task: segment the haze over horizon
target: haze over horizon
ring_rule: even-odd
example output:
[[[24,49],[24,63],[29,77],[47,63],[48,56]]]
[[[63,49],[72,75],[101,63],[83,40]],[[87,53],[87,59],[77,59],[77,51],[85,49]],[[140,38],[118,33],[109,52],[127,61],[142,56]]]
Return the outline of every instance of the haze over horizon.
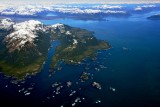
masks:
[[[125,3],[129,4],[133,4],[136,3],[134,4],[149,3],[160,3],[160,0],[91,0],[93,1],[89,0],[57,0],[59,1],[55,0],[26,0],[28,1],[24,0],[1,0],[0,2],[1,6],[3,2],[3,4],[24,4],[22,3],[31,4],[76,4],[74,3],[79,4],[87,3],[90,4],[98,3],[107,4],[127,4]]]

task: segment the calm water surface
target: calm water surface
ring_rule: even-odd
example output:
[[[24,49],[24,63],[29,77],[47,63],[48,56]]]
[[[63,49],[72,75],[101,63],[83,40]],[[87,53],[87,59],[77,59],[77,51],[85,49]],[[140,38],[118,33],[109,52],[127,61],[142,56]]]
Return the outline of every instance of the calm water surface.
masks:
[[[63,70],[57,71],[50,77],[49,68],[50,61],[52,56],[53,56],[55,47],[59,45],[59,41],[53,42],[53,46],[50,50],[48,54],[48,58],[41,72],[36,75],[29,78],[23,83],[19,83],[15,85],[10,83],[10,79],[6,79],[1,73],[0,78],[0,91],[2,99],[6,99],[10,98],[14,101],[18,100],[27,103],[43,104],[47,104],[51,106],[59,106],[64,105],[68,106],[72,104],[77,97],[86,98],[80,103],[75,104],[81,106],[91,106],[114,107],[160,107],[160,41],[160,21],[142,20],[140,19],[138,20],[136,15],[136,18],[134,17],[126,19],[114,19],[110,18],[110,21],[85,21],[68,19],[48,20],[39,20],[43,23],[49,25],[57,23],[63,23],[75,27],[83,28],[95,32],[95,36],[99,39],[105,40],[109,42],[112,46],[111,50],[97,52],[97,58],[95,61],[87,59],[80,65],[67,65],[63,63],[61,65]],[[81,83],[79,79],[81,75],[84,71],[91,73],[92,77],[87,81],[85,83]],[[51,86],[56,82],[60,82],[63,86],[59,94],[57,95],[52,91],[57,90]],[[93,81],[99,82],[102,86],[102,90],[95,89],[91,85]],[[23,95],[26,93],[22,89],[27,90],[29,86],[34,88],[28,92],[31,92],[31,94],[27,96]],[[69,89],[66,85],[66,81],[71,81],[73,85]],[[69,97],[69,94],[75,90],[76,92],[73,96]],[[102,103],[95,104],[99,99]],[[95,68],[101,69],[96,72]],[[86,65],[89,69],[85,69]],[[22,90],[22,93],[17,91]],[[112,90],[114,87],[115,91]]]

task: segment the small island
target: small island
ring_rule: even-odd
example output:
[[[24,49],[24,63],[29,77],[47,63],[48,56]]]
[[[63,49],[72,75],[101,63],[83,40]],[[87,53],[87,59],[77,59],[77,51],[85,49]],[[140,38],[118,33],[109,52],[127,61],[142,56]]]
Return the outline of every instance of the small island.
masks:
[[[155,14],[157,15],[153,15],[146,18],[148,19],[153,20],[160,20],[160,14]]]
[[[83,29],[67,26],[69,25],[60,24],[48,25],[50,26],[45,25],[38,21],[32,20],[22,22],[18,23],[15,22],[10,19],[1,19],[0,22],[0,72],[3,72],[5,75],[10,76],[17,78],[17,80],[23,79],[27,76],[39,72],[43,66],[44,63],[47,58],[48,51],[51,47],[51,43],[55,41],[56,40],[60,41],[60,46],[59,44],[56,48],[51,62],[50,67],[53,68],[57,67],[57,63],[60,61],[63,61],[69,64],[79,63],[84,59],[87,57],[95,57],[95,54],[97,50],[108,49],[111,47],[108,42],[101,40],[96,39],[93,32]]]

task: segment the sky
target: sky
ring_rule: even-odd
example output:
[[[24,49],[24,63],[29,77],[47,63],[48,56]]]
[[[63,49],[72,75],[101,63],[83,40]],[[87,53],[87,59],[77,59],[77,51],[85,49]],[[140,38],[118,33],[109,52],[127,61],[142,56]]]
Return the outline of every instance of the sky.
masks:
[[[117,4],[132,3],[137,3],[135,4],[140,3],[160,3],[160,0],[0,0],[0,4],[7,3],[15,4],[20,3],[31,3],[35,4],[33,3],[42,4],[40,3],[44,4],[42,3],[47,4],[67,4],[78,3],[76,4],[85,3],[96,3],[111,4]]]

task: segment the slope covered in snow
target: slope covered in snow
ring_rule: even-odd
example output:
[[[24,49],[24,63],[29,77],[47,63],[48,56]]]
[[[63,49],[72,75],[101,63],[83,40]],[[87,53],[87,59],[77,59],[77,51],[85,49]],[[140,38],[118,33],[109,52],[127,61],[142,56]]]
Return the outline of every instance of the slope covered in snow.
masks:
[[[39,16],[39,13],[44,13],[44,14],[52,12],[54,13],[73,14],[97,14],[101,13],[108,14],[112,13],[114,14],[119,13],[119,12],[120,11],[126,12],[126,10],[122,7],[124,6],[116,5],[115,6],[109,5],[93,5],[85,7],[86,6],[80,5],[54,5],[50,6],[38,5],[28,5],[24,6],[12,6],[1,9],[0,12],[1,15],[12,15],[29,16]],[[110,11],[111,12],[106,12],[106,11]],[[120,12],[120,13],[122,13],[123,12]]]
[[[88,31],[84,29],[77,28],[71,27],[67,25],[61,24],[48,25],[44,25],[40,22],[35,20],[31,20],[17,23],[11,23],[14,22],[10,19],[2,19],[0,23],[0,25],[4,25],[6,29],[10,28],[7,32],[0,29],[0,68],[2,68],[5,73],[9,75],[14,76],[21,78],[25,76],[26,74],[30,73],[34,73],[40,70],[47,56],[48,50],[50,48],[52,40],[57,40],[61,42],[61,44],[56,48],[55,53],[55,54],[52,59],[51,63],[51,67],[55,67],[55,66],[58,61],[63,59],[64,61],[69,63],[70,61],[73,63],[77,63],[84,59],[87,56],[93,56],[94,53],[99,49],[106,49],[110,48],[109,43],[108,45],[105,41],[99,40],[98,40],[94,37],[93,32]]]
[[[46,26],[44,25],[39,21],[35,20],[31,20],[18,23],[14,23],[11,19],[3,19],[1,20],[0,21],[0,29],[6,29],[10,30],[10,33],[7,35],[6,36],[4,40],[3,40],[7,45],[8,50],[9,48],[9,52],[12,52],[16,50],[20,50],[22,48],[26,46],[24,45],[30,44],[28,45],[36,46],[35,41],[38,41],[38,37],[39,37],[38,33],[40,32],[47,33],[47,32],[50,28],[52,32],[55,33],[56,31],[57,30],[61,32],[61,33],[65,33],[65,26],[62,24],[55,24],[50,26]]]
[[[150,9],[159,9],[160,7],[160,5],[158,4],[148,5],[150,4],[144,4],[130,5],[114,5],[98,4],[84,5],[71,5],[67,4],[69,5],[34,5],[16,6],[10,6],[4,7],[0,9],[0,14],[3,15],[11,15],[28,16],[38,16],[42,14],[53,13],[57,15],[57,13],[66,14],[75,14],[73,15],[80,14],[86,14],[90,15],[95,14],[102,14],[100,13],[107,14],[123,14],[132,13],[132,11],[136,11]]]
[[[5,19],[1,19],[0,22],[0,29],[8,30],[12,28],[15,23],[15,21],[14,23],[11,19],[7,18]]]
[[[37,31],[41,31],[45,30],[45,29],[42,23],[38,21],[30,20],[28,21],[27,21],[19,23],[13,25],[13,32],[6,36],[5,40],[4,41],[8,42],[7,46],[10,50],[10,52],[11,52],[17,49],[19,50],[27,43],[34,44],[34,41],[37,36]]]
[[[61,33],[64,33],[65,32],[65,28],[63,24],[58,23],[50,26],[52,27],[50,28],[56,29],[54,30],[59,29]]]
[[[29,16],[36,16],[37,13],[47,10],[50,10],[50,7],[45,6],[47,7],[45,7],[41,5],[27,5],[23,6],[12,6],[4,8],[0,10],[1,15],[14,15]]]

